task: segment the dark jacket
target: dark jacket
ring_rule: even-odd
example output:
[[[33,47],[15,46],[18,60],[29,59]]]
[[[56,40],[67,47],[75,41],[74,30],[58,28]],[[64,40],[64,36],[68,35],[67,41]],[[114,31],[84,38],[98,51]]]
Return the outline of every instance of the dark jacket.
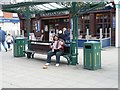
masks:
[[[70,33],[67,29],[65,32],[64,30],[65,40],[70,40]]]
[[[5,38],[6,32],[2,30],[0,30],[0,42],[4,42],[5,40]]]
[[[65,42],[65,35],[63,34],[58,34],[59,38],[64,40]]]

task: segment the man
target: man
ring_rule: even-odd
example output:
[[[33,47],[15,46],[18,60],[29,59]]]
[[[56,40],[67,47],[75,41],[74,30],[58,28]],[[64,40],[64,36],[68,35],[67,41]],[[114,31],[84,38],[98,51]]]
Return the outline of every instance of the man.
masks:
[[[67,28],[63,28],[64,34],[65,36],[65,40],[66,42],[70,42],[70,33],[68,29]]]
[[[51,46],[51,50],[48,52],[47,59],[47,63],[44,65],[47,66],[51,63],[51,57],[54,55],[56,55],[56,66],[58,67],[60,63],[60,56],[63,55],[64,49],[64,41],[59,39],[58,35],[55,35],[53,38],[53,42]]]
[[[1,42],[3,46],[7,53],[7,49],[5,45],[5,38],[6,32],[2,30],[1,31],[1,26],[0,29],[0,52],[1,50]]]
[[[11,50],[10,46],[13,41],[13,39],[11,35],[9,33],[6,38],[6,41],[8,46],[8,50]]]
[[[62,31],[63,30],[59,30],[58,34],[59,38],[64,40],[65,42],[65,36]]]

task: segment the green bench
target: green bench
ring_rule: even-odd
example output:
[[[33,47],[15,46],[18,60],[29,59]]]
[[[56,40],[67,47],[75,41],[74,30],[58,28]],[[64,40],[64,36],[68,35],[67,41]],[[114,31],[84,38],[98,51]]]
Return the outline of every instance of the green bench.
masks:
[[[49,43],[47,42],[35,41],[31,41],[30,46],[31,47],[30,50],[25,50],[24,52],[27,56],[28,60],[30,58],[34,58],[34,54],[36,53],[47,54],[47,53],[49,50],[49,44],[47,45],[37,44],[40,43]],[[70,47],[68,46],[66,46],[64,52],[62,56],[67,59],[68,65],[71,63],[71,60],[70,57],[71,59],[70,54]],[[31,43],[33,42],[38,42],[36,43]]]

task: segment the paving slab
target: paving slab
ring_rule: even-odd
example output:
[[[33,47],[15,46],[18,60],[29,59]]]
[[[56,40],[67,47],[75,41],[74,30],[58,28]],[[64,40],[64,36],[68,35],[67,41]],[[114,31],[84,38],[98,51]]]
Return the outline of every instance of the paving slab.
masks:
[[[43,66],[46,62],[46,55],[36,54],[34,59],[28,59],[25,57],[21,57],[17,58],[13,56],[13,51],[4,52],[6,51],[2,50],[0,53],[0,60],[2,63],[2,67],[0,67],[2,72],[2,80],[3,88],[118,88],[118,49],[114,47],[108,47],[110,48],[105,48],[101,51],[102,59],[101,58],[102,64],[102,69],[96,70],[95,71],[83,69],[83,49],[81,48],[79,48],[79,64],[75,66],[71,65],[67,65],[67,60],[63,57],[61,57],[61,62],[62,62],[59,67],[55,67],[55,55],[52,59],[53,62],[52,63],[48,68],[49,69],[42,69]]]

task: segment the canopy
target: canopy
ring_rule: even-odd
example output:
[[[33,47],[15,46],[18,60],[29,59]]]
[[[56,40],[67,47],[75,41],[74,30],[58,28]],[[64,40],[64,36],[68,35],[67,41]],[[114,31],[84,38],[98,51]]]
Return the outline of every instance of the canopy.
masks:
[[[21,14],[21,13],[24,14],[26,10],[26,6],[29,6],[29,12],[32,14],[39,14],[43,16],[52,15],[67,14],[70,12],[71,12],[72,4],[72,2],[21,2],[21,3],[6,5],[2,5],[2,11],[7,12],[9,12]],[[90,11],[101,9],[105,8],[105,4],[107,3],[103,2],[77,2],[76,5],[77,9],[76,7],[77,13],[75,14],[80,15],[81,15]]]
[[[37,14],[38,15],[46,16],[47,15],[58,15],[62,13],[63,14],[69,13],[70,15],[71,20],[72,24],[72,29],[71,27],[70,33],[72,33],[72,36],[70,42],[70,56],[69,58],[71,59],[72,63],[70,64],[75,65],[78,63],[78,16],[89,12],[95,10],[97,10],[105,8],[105,4],[107,3],[101,2],[53,2],[55,3],[49,2],[22,2],[24,3],[20,3],[8,5],[3,5],[2,11],[10,12],[26,15],[27,25],[28,41],[28,49],[30,49],[30,42],[29,38],[30,32],[30,20],[31,16],[33,16]]]

